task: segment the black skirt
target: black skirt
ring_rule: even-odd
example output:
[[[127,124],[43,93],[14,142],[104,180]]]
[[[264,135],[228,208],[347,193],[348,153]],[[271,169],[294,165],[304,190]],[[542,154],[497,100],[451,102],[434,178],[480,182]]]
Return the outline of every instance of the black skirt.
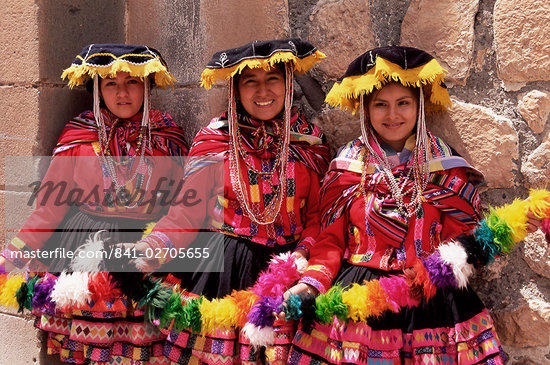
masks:
[[[334,364],[339,363],[369,364],[380,363],[407,364],[425,363],[434,364],[504,364],[507,359],[494,328],[492,319],[480,299],[470,287],[462,289],[448,287],[443,289],[438,289],[433,297],[429,299],[423,298],[417,307],[402,307],[399,312],[386,311],[377,317],[370,317],[364,322],[342,321],[336,318],[329,324],[314,323],[313,327],[299,327],[287,362],[291,364]],[[400,273],[386,271],[354,265],[344,262],[334,281],[345,287],[355,283],[361,283]]]
[[[104,231],[100,237],[106,242],[114,243],[129,242],[136,242],[142,237],[145,227],[149,221],[145,221],[126,218],[96,216],[84,213],[78,209],[73,207],[66,215],[56,230],[46,242],[43,249],[52,252],[57,248],[63,248],[67,251],[75,252],[78,247],[86,243],[86,240],[92,238],[97,231]],[[50,272],[70,271],[70,263],[71,259],[66,257],[58,257],[44,262],[48,267]]]
[[[296,243],[293,243],[271,247],[255,243],[245,238],[229,236],[221,233],[203,232],[196,238],[191,247],[210,247],[210,253],[211,261],[202,260],[194,270],[186,270],[186,272],[178,272],[182,266],[170,261],[161,271],[168,271],[181,280],[181,287],[192,293],[204,296],[209,299],[221,298],[235,290],[246,289],[254,285],[261,271],[266,269],[272,256],[295,250]]]

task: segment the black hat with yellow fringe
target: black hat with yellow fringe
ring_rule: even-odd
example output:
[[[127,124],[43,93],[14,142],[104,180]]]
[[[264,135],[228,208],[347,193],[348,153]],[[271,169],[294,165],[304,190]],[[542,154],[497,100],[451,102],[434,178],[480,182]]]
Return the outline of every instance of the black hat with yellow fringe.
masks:
[[[165,62],[158,51],[148,46],[124,44],[91,44],[84,47],[74,60],[69,68],[65,69],[61,78],[70,80],[68,84],[70,88],[87,83],[93,93],[93,112],[98,128],[99,140],[102,158],[104,158],[103,150],[108,141],[104,114],[100,111],[102,107],[99,78],[115,78],[118,72],[127,72],[133,77],[138,77],[142,79],[144,84],[144,92],[141,127],[148,129],[148,133],[144,133],[143,147],[150,144],[150,89],[152,83],[162,88],[175,83],[175,78],[169,71]],[[141,156],[142,158],[145,148],[141,148]]]
[[[323,53],[319,51],[311,44],[299,38],[288,38],[282,39],[263,41],[254,41],[242,46],[222,51],[215,53],[203,72],[201,76],[201,85],[209,90],[216,82],[229,79],[235,75],[241,73],[244,68],[262,68],[266,70],[272,67],[277,63],[291,63],[293,67],[293,71],[297,73],[304,73],[308,71],[317,63],[326,57]]]
[[[152,79],[157,86],[164,87],[175,84],[175,78],[169,71],[165,61],[157,50],[146,46],[126,44],[91,44],[84,47],[80,53],[76,57],[69,68],[65,69],[61,77],[69,80],[69,87],[81,85],[98,75],[102,78],[115,76],[117,72],[128,72],[131,76],[138,77],[143,79],[151,75]]]
[[[247,67],[251,69],[260,68],[267,71],[279,64],[284,65],[285,87],[283,127],[277,140],[279,152],[273,165],[277,170],[277,177],[285,176],[289,157],[290,129],[293,94],[293,73],[306,73],[326,56],[309,43],[298,38],[281,39],[264,41],[254,41],[239,47],[217,52],[206,67],[201,76],[201,86],[209,89],[218,81],[229,80],[228,107],[229,147],[229,166],[232,185],[244,214],[256,223],[261,225],[272,224],[278,216],[286,190],[287,178],[280,178],[280,183],[273,197],[263,209],[251,201],[246,187],[247,183],[241,176],[247,173],[241,163],[241,159],[246,157],[242,155],[238,147],[241,143],[240,127],[238,121],[236,104],[237,92],[235,76],[239,74]]]
[[[350,64],[346,72],[333,86],[326,98],[326,102],[333,107],[339,106],[342,110],[350,110],[355,113],[360,103],[360,96],[370,94],[374,89],[379,89],[388,82],[399,82],[405,86],[422,87],[425,95],[425,101],[426,113],[431,114],[446,111],[452,104],[444,81],[445,71],[434,57],[424,51],[412,47],[394,46],[372,49],[361,55]]]

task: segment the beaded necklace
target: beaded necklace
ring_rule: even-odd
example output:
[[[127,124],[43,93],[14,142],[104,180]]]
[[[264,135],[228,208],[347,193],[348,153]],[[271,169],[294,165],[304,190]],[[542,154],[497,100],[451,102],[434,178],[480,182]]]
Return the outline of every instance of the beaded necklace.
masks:
[[[367,167],[371,156],[375,159],[376,163],[381,169],[383,174],[382,176],[390,188],[391,194],[397,205],[399,213],[409,218],[415,214],[421,209],[423,200],[423,192],[427,184],[429,176],[428,157],[428,141],[425,121],[424,104],[424,99],[422,87],[420,87],[416,142],[411,165],[400,172],[397,178],[393,173],[385,151],[381,148],[373,130],[372,125],[368,122],[368,131],[364,105],[364,95],[360,95],[360,111],[361,127],[363,142],[367,149],[363,156],[363,168],[360,186],[360,190],[365,200],[365,210],[367,205],[367,196],[365,188]],[[377,153],[370,144],[369,137],[371,138],[381,152],[382,156]],[[404,203],[403,197],[411,195],[410,203]],[[406,188],[411,178],[411,170],[413,174],[412,187]],[[406,169],[408,174],[403,174]]]
[[[272,224],[279,214],[286,191],[287,179],[286,179],[289,154],[291,109],[293,96],[293,66],[290,62],[285,64],[285,71],[286,75],[285,82],[285,95],[283,129],[279,134],[277,152],[273,166],[269,171],[257,171],[248,160],[248,155],[242,145],[241,136],[237,121],[234,82],[232,77],[229,81],[229,132],[230,136],[229,143],[229,165],[231,182],[237,198],[243,211],[253,222],[263,225]],[[261,211],[259,204],[251,202],[241,165],[241,159],[245,161],[247,172],[257,174],[268,180],[273,190],[273,197]],[[278,184],[273,182],[274,178],[278,179]]]
[[[107,138],[106,127],[100,107],[99,88],[99,76],[94,76],[94,115],[98,125],[99,157],[101,165],[105,167],[107,173],[114,183],[117,193],[125,203],[121,203],[128,208],[134,208],[139,204],[141,199],[132,204],[128,204],[130,193],[126,187],[135,180],[137,181],[135,189],[139,190],[143,185],[144,176],[147,175],[145,191],[148,191],[151,177],[151,166],[146,162],[145,151],[147,148],[151,149],[151,128],[149,118],[150,101],[149,97],[150,91],[150,86],[148,77],[144,77],[144,88],[143,115],[141,123],[140,133],[136,148],[136,155],[139,155],[138,165],[134,170],[131,177],[123,176],[119,176],[116,165],[128,165],[130,171],[132,171],[133,163],[133,158],[131,157],[124,161],[119,163],[113,160],[119,156],[112,157],[110,153],[109,146],[113,137],[115,128],[114,127],[117,121],[113,122]]]

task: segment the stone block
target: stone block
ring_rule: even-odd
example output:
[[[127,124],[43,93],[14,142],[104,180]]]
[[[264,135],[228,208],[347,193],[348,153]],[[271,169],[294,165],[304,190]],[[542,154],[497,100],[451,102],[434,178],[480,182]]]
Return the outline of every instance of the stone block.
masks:
[[[39,40],[38,36],[39,26],[39,2],[28,0],[6,0],[2,2],[2,14],[0,17],[0,53],[3,57],[0,57],[0,83],[33,83],[39,80]]]
[[[60,78],[62,71],[70,66],[76,55],[80,53],[83,47],[92,43],[125,43],[125,16],[126,1],[65,0],[44,0],[36,3],[40,5],[40,28],[34,35],[40,42],[40,79],[56,83],[65,83]]]
[[[506,83],[521,83],[540,80],[550,80],[550,60],[548,53],[550,46],[550,39],[548,35],[550,31],[550,2],[543,0],[496,0],[494,8],[493,18],[494,42],[497,56],[498,76]]]
[[[255,40],[280,38],[289,36],[288,5],[286,0],[264,1],[244,0],[194,0],[182,2],[152,2],[143,0],[129,2],[128,40],[134,43],[145,43],[159,50],[180,84],[193,87],[199,85],[201,72],[215,52],[240,45]],[[148,33],[142,30],[149,29]]]
[[[242,45],[254,40],[265,40],[289,37],[291,33],[289,25],[289,8],[287,0],[258,1],[254,0],[200,0],[200,30],[203,34],[205,56],[204,60],[206,64],[215,52]]]
[[[192,140],[198,131],[209,123],[212,118],[217,117],[227,109],[227,87],[221,86],[206,90],[198,87],[177,89],[172,93],[168,95],[168,91],[161,91],[155,95],[153,95],[152,104],[155,108],[165,111],[171,114],[176,122],[184,128],[186,141],[191,145]]]
[[[3,240],[8,240],[14,237],[21,228],[34,209],[34,204],[30,203],[31,194],[27,192],[21,192],[5,191],[0,193],[0,198],[2,201],[0,204],[0,216],[2,220],[2,225],[4,234],[0,239]]]
[[[475,35],[474,30],[474,20],[479,7],[479,0],[413,0],[402,23],[401,44],[422,49],[433,55],[448,72],[448,80],[454,83],[464,85],[470,72],[473,56]]]
[[[518,111],[522,117],[527,123],[533,132],[537,134],[541,133],[544,129],[550,114],[550,92],[539,90],[533,90],[520,96],[518,102]]]
[[[0,139],[0,155],[2,158],[0,161],[0,186],[5,185],[6,179],[6,174],[10,174],[10,171],[5,171],[5,156],[33,156],[38,148],[38,144],[34,138],[21,138],[5,137]]]
[[[93,108],[92,103],[92,96],[83,88],[75,88],[71,90],[67,87],[62,88],[54,87],[41,87],[39,102],[40,108],[39,129],[37,139],[39,146],[37,151],[37,155],[50,156],[54,147],[55,146],[64,126],[73,118],[82,112]]]
[[[324,52],[328,57],[315,67],[329,78],[336,79],[343,75],[350,63],[361,54],[375,46],[375,41],[370,12],[369,2],[360,0],[320,0],[314,9],[310,18],[310,28],[309,39],[320,51]]]
[[[539,230],[539,231],[528,235],[525,239],[523,249],[523,257],[531,269],[540,275],[549,279],[550,279],[550,248],[545,239],[545,235]]]
[[[158,50],[165,60],[170,70],[180,84],[193,86],[198,85],[202,69],[206,61],[204,35],[200,27],[200,0],[176,1],[178,2],[137,0],[128,2],[128,17],[127,38],[129,43],[144,44],[152,47]]]
[[[321,127],[326,136],[330,146],[332,155],[334,155],[338,149],[340,147],[361,135],[361,128],[358,115],[354,116],[351,113],[342,111],[338,109],[330,109],[326,108],[311,121]]]
[[[525,347],[546,346],[549,342],[550,324],[546,322],[538,313],[527,306],[527,304],[513,310],[504,310],[498,311],[493,314],[496,328],[502,343],[508,345],[516,347]]]
[[[2,112],[0,115],[0,135],[4,137],[13,138],[22,138],[29,139],[36,138],[38,134],[39,122],[37,117],[39,113],[39,89],[30,87],[20,87],[13,86],[9,87],[0,87],[0,109]]]
[[[519,138],[510,120],[495,114],[489,109],[453,100],[453,106],[449,113],[438,117],[431,121],[428,126],[433,133],[443,139],[460,153],[463,157],[484,174],[488,188],[508,188],[514,186],[518,167],[516,161],[519,155]]]
[[[532,188],[542,188],[550,186],[550,138],[547,137],[536,149],[531,152],[521,166],[521,173],[525,178],[527,183],[527,187]]]
[[[9,314],[0,313],[0,333],[2,333],[2,339],[0,342],[0,351],[1,355],[0,364],[5,365],[11,364],[24,365],[36,365],[40,364],[40,343],[37,337],[37,331],[33,325],[33,321]]]

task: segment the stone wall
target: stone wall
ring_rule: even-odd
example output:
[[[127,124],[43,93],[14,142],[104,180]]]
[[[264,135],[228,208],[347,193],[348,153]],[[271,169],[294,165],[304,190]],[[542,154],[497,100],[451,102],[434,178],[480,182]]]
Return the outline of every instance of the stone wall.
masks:
[[[334,149],[361,133],[355,117],[323,105],[324,96],[352,59],[373,46],[400,44],[422,48],[434,55],[449,70],[448,83],[454,106],[448,114],[430,121],[430,128],[445,139],[485,174],[487,182],[482,188],[482,202],[485,207],[511,202],[515,198],[525,198],[530,188],[550,186],[550,37],[550,3],[545,0],[203,0],[168,1],[130,0],[106,1],[78,0],[4,0],[0,25],[0,154],[25,156],[49,154],[64,123],[77,112],[90,105],[90,97],[82,90],[69,90],[58,76],[85,44],[107,42],[145,43],[161,51],[179,82],[173,91],[157,91],[154,96],[154,105],[172,113],[185,129],[190,141],[196,131],[225,108],[226,91],[222,85],[206,91],[199,87],[200,71],[214,52],[256,39],[299,36],[309,40],[329,57],[312,72],[297,79],[296,98],[309,117],[324,128]],[[511,253],[477,275],[474,286],[495,317],[499,334],[513,364],[550,364],[550,254],[541,234],[532,234]],[[2,310],[0,314],[0,354],[0,364],[57,364],[55,360],[40,351],[39,340],[26,319]],[[6,188],[4,170],[0,175],[0,198],[19,194]],[[9,234],[16,226],[7,227],[3,218],[0,229]]]

